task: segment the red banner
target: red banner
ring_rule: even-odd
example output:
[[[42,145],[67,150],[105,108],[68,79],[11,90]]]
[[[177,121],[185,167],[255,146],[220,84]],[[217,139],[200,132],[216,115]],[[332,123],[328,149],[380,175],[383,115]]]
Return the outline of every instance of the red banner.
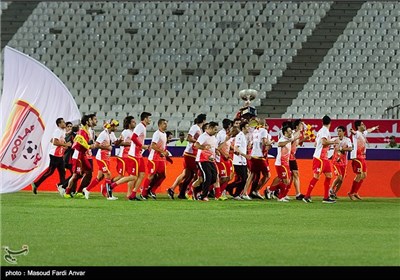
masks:
[[[370,144],[377,144],[376,147],[382,147],[383,143],[385,146],[389,141],[389,136],[395,135],[397,144],[400,140],[400,120],[363,120],[364,124],[366,125],[367,129],[375,126],[379,126],[379,129],[367,135],[367,139]],[[356,120],[342,119],[332,119],[332,123],[330,129],[332,138],[333,137],[337,136],[336,128],[339,126],[346,126],[347,136],[350,136],[350,130],[351,128],[355,129],[354,122]],[[269,126],[269,133],[276,142],[278,139],[278,131],[281,130],[282,122],[286,121],[286,119],[265,119]],[[308,127],[310,131],[316,135],[317,131],[322,127],[322,119],[302,119],[303,123]]]

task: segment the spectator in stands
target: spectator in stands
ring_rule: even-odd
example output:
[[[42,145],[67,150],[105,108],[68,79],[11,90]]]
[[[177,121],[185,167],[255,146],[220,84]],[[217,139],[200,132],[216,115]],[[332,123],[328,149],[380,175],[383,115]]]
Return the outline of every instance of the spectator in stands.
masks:
[[[184,132],[180,132],[179,135],[179,141],[178,139],[175,143],[175,146],[179,146],[183,147],[181,146],[186,147],[188,143],[189,142],[185,139],[185,135]]]
[[[385,146],[387,147],[385,148],[400,148],[400,144],[398,144],[396,143],[396,139],[394,135],[392,135],[393,136],[390,136],[389,140],[389,144]]]

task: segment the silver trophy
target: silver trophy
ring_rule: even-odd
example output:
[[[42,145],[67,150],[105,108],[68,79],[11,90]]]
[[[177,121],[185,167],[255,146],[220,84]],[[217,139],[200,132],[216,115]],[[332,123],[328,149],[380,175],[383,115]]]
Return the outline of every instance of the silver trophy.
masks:
[[[257,114],[256,110],[254,107],[250,106],[252,100],[253,100],[257,97],[258,93],[256,90],[252,89],[244,89],[238,92],[241,99],[245,101],[245,105],[240,110],[240,115],[242,118],[249,119],[256,116]]]

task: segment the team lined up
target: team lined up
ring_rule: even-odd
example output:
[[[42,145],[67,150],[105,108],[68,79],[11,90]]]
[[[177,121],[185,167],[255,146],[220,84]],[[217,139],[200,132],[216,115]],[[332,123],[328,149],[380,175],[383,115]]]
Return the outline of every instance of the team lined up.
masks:
[[[188,143],[185,149],[183,171],[167,191],[169,197],[174,199],[176,188],[180,187],[178,198],[208,201],[210,196],[218,200],[226,200],[229,193],[235,200],[267,199],[276,198],[280,202],[289,202],[288,193],[293,182],[296,192],[296,199],[307,203],[311,202],[311,193],[323,172],[325,176],[323,203],[334,203],[346,173],[347,153],[351,151],[352,167],[356,176],[348,196],[352,199],[361,199],[358,193],[367,172],[365,158],[367,133],[379,128],[366,129],[362,121],[355,121],[356,131],[351,130],[353,141],[345,136],[345,129],[342,125],[337,128],[338,137],[331,139],[329,131],[331,120],[327,115],[322,119],[323,127],[318,131],[315,142],[316,147],[313,156],[313,175],[305,196],[301,193],[298,167],[295,155],[298,146],[308,139],[304,134],[304,125],[300,119],[283,123],[281,134],[277,143],[278,149],[275,165],[277,175],[270,186],[265,189],[263,197],[259,192],[266,185],[271,176],[268,160],[268,152],[275,143],[268,132],[268,124],[256,118],[250,120],[257,125],[251,127],[246,119],[222,120],[223,127],[220,131],[217,122],[206,122],[206,114],[198,115],[188,133]],[[166,178],[166,161],[173,162],[167,149],[167,145],[173,134],[167,135],[167,120],[163,119],[158,120],[158,129],[153,135],[150,145],[145,145],[146,128],[151,122],[151,113],[143,112],[140,116],[140,122],[137,126],[134,117],[128,115],[124,120],[123,125],[124,129],[118,139],[114,134],[119,124],[117,120],[111,120],[104,124],[104,129],[96,139],[93,128],[97,125],[97,118],[94,114],[82,116],[80,130],[66,132],[67,125],[61,117],[55,121],[58,127],[53,135],[49,169],[35,182],[31,184],[35,195],[41,183],[57,169],[60,177],[60,182],[57,186],[59,192],[64,198],[79,197],[89,199],[91,191],[105,179],[105,183],[100,190],[108,200],[117,200],[112,191],[119,185],[127,183],[127,199],[132,200],[144,200],[150,198],[156,199],[157,190]],[[113,178],[110,169],[110,158],[113,145],[120,147],[117,156],[117,176]],[[98,167],[97,176],[92,180],[93,165],[91,149],[99,149],[95,157]],[[142,153],[149,149],[147,168]],[[332,145],[334,149],[332,160],[328,159],[328,151]],[[64,167],[70,169],[72,175],[66,180]],[[337,177],[331,186],[332,166]],[[67,142],[67,137],[73,141]]]

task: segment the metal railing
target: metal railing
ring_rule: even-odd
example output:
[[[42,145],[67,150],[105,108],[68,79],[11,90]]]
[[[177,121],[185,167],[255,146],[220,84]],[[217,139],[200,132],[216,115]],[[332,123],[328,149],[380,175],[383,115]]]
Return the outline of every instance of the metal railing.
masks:
[[[399,119],[400,117],[400,102],[399,104],[391,106],[386,109],[385,110],[383,116],[386,119]]]

